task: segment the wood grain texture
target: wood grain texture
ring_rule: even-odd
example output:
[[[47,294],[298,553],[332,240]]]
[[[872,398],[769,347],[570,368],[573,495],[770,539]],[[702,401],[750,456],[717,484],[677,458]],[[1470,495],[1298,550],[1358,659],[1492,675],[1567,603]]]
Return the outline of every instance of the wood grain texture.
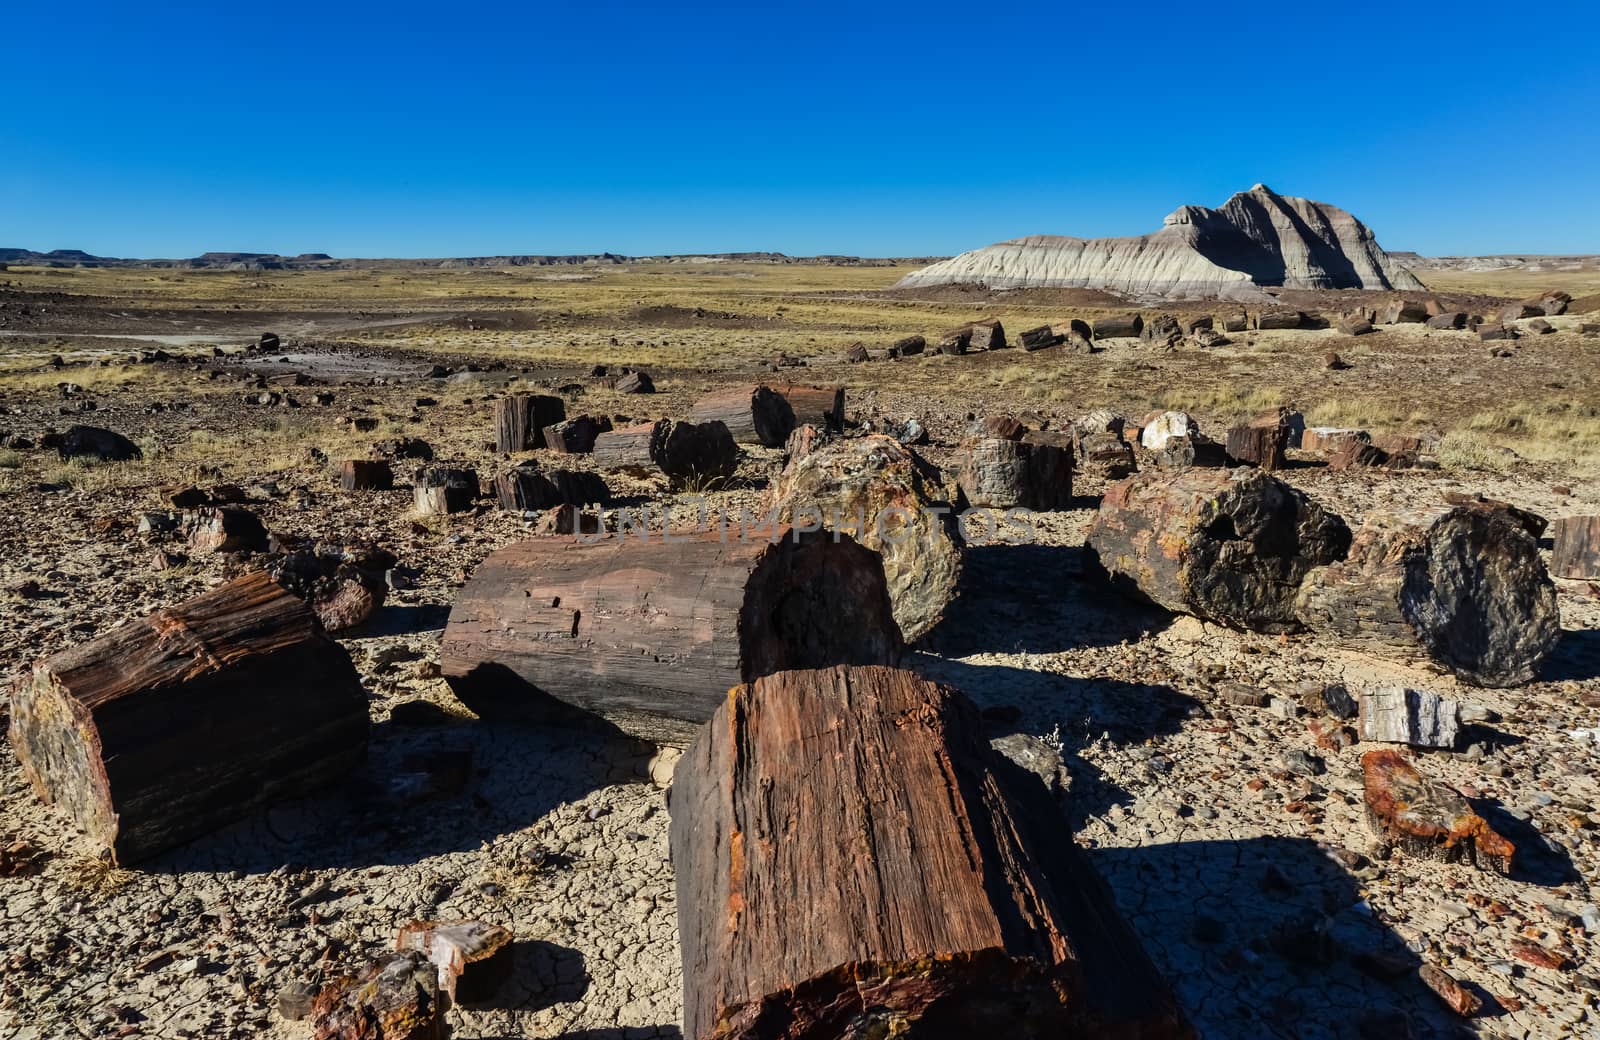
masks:
[[[1042,783],[989,748],[975,707],[957,692],[889,667],[843,667],[775,674],[731,690],[677,767],[670,797],[672,851],[685,979],[685,1036],[693,1040],[818,1040],[841,1037],[1176,1037],[1190,1035],[1164,986],[1118,915],[1104,886],[1083,861]]]
[[[1514,686],[1533,680],[1561,636],[1556,593],[1539,553],[1538,544],[1519,517],[1479,503],[1372,514],[1354,537],[1347,558],[1308,574],[1298,594],[1296,613],[1307,627],[1350,647],[1385,656],[1427,657],[1444,665],[1465,681],[1482,686]]]
[[[549,395],[514,394],[495,401],[494,409],[496,452],[516,452],[546,447],[544,429],[565,419],[565,404],[560,397]]]
[[[893,663],[902,651],[879,556],[847,539],[816,533],[802,536],[766,529],[745,540],[731,527],[725,539],[716,531],[644,541],[632,536],[593,542],[556,538],[528,540],[492,553],[458,594],[443,635],[442,670],[457,695],[481,715],[563,719],[550,699],[599,715],[623,730],[662,743],[683,743],[708,719],[730,686],[780,669],[844,663]]]
[[[1262,472],[1188,468],[1176,470],[1157,469],[1129,478],[1108,490],[1087,538],[1090,554],[1116,588],[1169,609],[1240,628],[1265,632],[1287,632],[1299,627],[1294,596],[1308,570],[1343,558],[1351,537],[1343,521],[1288,485]]]
[[[1506,874],[1511,871],[1516,851],[1514,844],[1497,832],[1453,789],[1425,780],[1404,754],[1391,748],[1366,752],[1361,759],[1367,819],[1374,832],[1413,855],[1453,862],[1462,860]]]
[[[305,603],[260,571],[133,622],[40,663],[12,689],[10,736],[25,773],[41,797],[63,808],[85,834],[124,863],[137,861],[238,819],[270,800],[316,790],[364,760],[368,727],[366,697],[346,651],[326,635]]]
[[[980,438],[965,444],[958,468],[958,482],[970,505],[998,509],[1021,508],[1037,510],[1056,510],[1070,507],[1072,491],[1072,449],[1022,441],[1020,430],[1017,440],[1001,436]]]
[[[1570,579],[1600,579],[1600,516],[1559,517],[1554,523],[1551,572],[1558,577]]]

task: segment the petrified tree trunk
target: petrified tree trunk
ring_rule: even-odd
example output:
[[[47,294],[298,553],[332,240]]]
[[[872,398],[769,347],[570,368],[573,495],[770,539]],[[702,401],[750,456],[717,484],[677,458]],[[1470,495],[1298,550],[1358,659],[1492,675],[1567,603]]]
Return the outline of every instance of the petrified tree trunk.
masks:
[[[1138,313],[1128,315],[1110,316],[1096,319],[1093,324],[1094,339],[1119,338],[1138,338],[1143,330],[1144,322]]]
[[[1086,432],[1075,430],[1076,440],[1075,457],[1079,470],[1112,480],[1121,480],[1138,469],[1132,444],[1124,441],[1120,433],[1109,431]]]
[[[792,384],[781,388],[780,392],[789,404],[797,425],[810,424],[825,432],[842,433],[845,415],[845,390],[841,387],[821,387]]]
[[[1296,614],[1306,626],[1355,648],[1381,654],[1425,655],[1453,670],[1460,679],[1482,686],[1512,686],[1531,681],[1561,635],[1555,590],[1539,554],[1537,542],[1518,519],[1508,513],[1478,505],[1457,505],[1372,516],[1355,536],[1347,558],[1308,575],[1299,592]]]
[[[436,969],[423,954],[414,951],[393,954],[371,962],[355,975],[342,976],[328,983],[316,997],[312,1007],[312,1040],[445,1040],[450,1033],[444,1013],[449,999],[439,992]]]
[[[1008,346],[1006,334],[1000,320],[992,318],[976,321],[969,326],[971,332],[970,349],[978,351],[997,350],[1004,349]]]
[[[1453,862],[1464,860],[1509,875],[1516,850],[1514,844],[1495,831],[1455,790],[1425,780],[1401,752],[1391,749],[1369,751],[1361,757],[1367,818],[1374,832],[1413,855]]]
[[[671,844],[684,975],[685,1036],[690,1040],[797,1040],[828,1037],[1006,1037],[1024,1040],[1075,1036],[1182,1037],[1192,1035],[1166,989],[1069,836],[1042,783],[989,748],[975,707],[959,693],[894,668],[860,667],[779,673],[732,690],[678,764],[671,793]]]
[[[1227,431],[1225,449],[1227,456],[1236,463],[1256,466],[1268,472],[1284,468],[1286,460],[1285,454],[1288,440],[1288,428],[1280,422],[1259,421],[1233,426]]]
[[[389,464],[382,460],[346,460],[341,467],[341,486],[346,490],[390,490],[393,486],[393,473]]]
[[[796,424],[796,417],[788,400],[780,393],[765,385],[732,387],[714,392],[700,399],[691,410],[691,418],[698,422],[722,421],[737,443],[758,443],[768,447],[781,447]]]
[[[322,789],[365,758],[368,723],[366,697],[346,651],[327,636],[305,604],[263,572],[255,572],[38,663],[11,691],[10,741],[39,796],[63,808],[85,834],[123,863],[135,862],[241,818],[270,800]]]
[[[1295,614],[1295,593],[1308,570],[1342,558],[1350,542],[1350,532],[1342,520],[1285,483],[1258,471],[1246,474],[1206,469],[1151,470],[1109,488],[1088,536],[1088,547],[1115,587],[1166,608],[1245,629],[1266,632],[1288,632],[1300,627]]]
[[[1553,549],[1551,570],[1556,576],[1571,579],[1600,579],[1600,516],[1561,517],[1555,521],[1553,531]]]
[[[592,472],[563,470],[544,471],[536,464],[522,464],[497,476],[493,485],[500,508],[511,511],[543,510],[558,505],[570,504],[579,506],[606,502],[610,497],[610,492],[603,478]]]
[[[422,515],[450,514],[470,510],[480,491],[480,484],[476,473],[473,469],[438,466],[426,466],[417,471],[413,487],[415,512]]]
[[[780,519],[800,525],[820,522],[827,530],[846,532],[868,548],[881,553],[896,621],[908,641],[915,641],[934,627],[955,595],[961,564],[960,547],[945,504],[935,495],[937,472],[912,451],[888,435],[876,434],[827,444],[793,461],[775,482],[770,503]]]
[[[1458,703],[1428,691],[1397,687],[1384,687],[1364,692],[1359,701],[1360,739],[1378,742],[1399,743],[1430,748],[1453,749],[1457,740],[1460,722]]]
[[[548,395],[515,394],[495,401],[496,450],[500,452],[516,452],[545,446],[544,428],[565,419],[565,406],[561,398]]]
[[[604,417],[597,419],[588,415],[582,415],[544,427],[543,436],[545,446],[555,452],[565,454],[584,454],[592,451],[597,436],[612,429],[611,421]]]
[[[893,663],[902,649],[878,555],[848,539],[820,533],[800,535],[775,526],[745,532],[732,528],[692,535],[524,541],[491,554],[459,592],[443,635],[442,672],[460,698],[481,715],[506,714],[558,717],[545,695],[603,716],[624,730],[658,742],[684,742],[736,683],[783,669],[846,663]]]
[[[454,1002],[464,1004],[480,1003],[488,1000],[511,975],[514,968],[512,934],[508,928],[479,921],[442,922],[413,920],[400,928],[396,938],[396,951],[414,951],[424,954],[437,969],[439,989]]]
[[[971,506],[1006,509],[1017,507],[1039,510],[1068,509],[1071,499],[1072,453],[1070,449],[998,437],[986,437],[970,442],[960,463],[958,481]]]
[[[596,438],[591,456],[602,468],[619,469],[641,476],[658,469],[667,474],[674,484],[711,479],[726,479],[736,471],[739,451],[725,424],[718,420],[697,423],[661,420],[606,432]]]

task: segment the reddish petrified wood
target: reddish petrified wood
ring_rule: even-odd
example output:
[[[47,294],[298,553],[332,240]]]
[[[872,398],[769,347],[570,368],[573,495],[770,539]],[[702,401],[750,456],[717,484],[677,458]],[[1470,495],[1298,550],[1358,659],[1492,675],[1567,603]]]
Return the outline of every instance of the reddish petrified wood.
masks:
[[[422,952],[437,969],[439,988],[454,1002],[464,1004],[481,1003],[490,999],[513,972],[513,933],[505,927],[478,921],[443,922],[412,920],[398,930],[395,950]]]
[[[305,604],[263,572],[255,572],[39,662],[11,691],[10,741],[39,796],[63,808],[88,837],[125,864],[163,851],[248,814],[270,800],[323,789],[365,758],[368,724],[367,699],[345,649],[328,637]]]
[[[316,997],[311,1009],[312,1040],[446,1040],[450,1032],[444,1015],[449,999],[439,991],[436,969],[422,953],[404,951],[371,962],[356,974],[343,976],[328,983]]]
[[[1411,854],[1453,862],[1462,860],[1506,874],[1510,872],[1516,850],[1513,844],[1490,827],[1458,793],[1440,784],[1425,781],[1413,765],[1398,750],[1385,749],[1366,752],[1362,757],[1364,796],[1368,820],[1375,832]]]
[[[388,462],[381,460],[352,460],[344,461],[341,468],[341,486],[346,490],[390,490],[393,486],[393,472]]]
[[[1468,1018],[1475,1016],[1482,1010],[1483,1004],[1482,999],[1442,969],[1432,964],[1424,963],[1419,970],[1419,977],[1428,987],[1458,1015]]]
[[[606,502],[610,497],[610,490],[601,476],[591,472],[567,470],[548,470],[535,463],[523,463],[495,477],[494,489],[500,508],[512,511],[535,511],[565,504],[581,506]]]
[[[1276,415],[1268,418],[1256,420],[1229,428],[1226,435],[1225,450],[1227,457],[1235,463],[1255,466],[1267,471],[1275,471],[1285,467],[1290,431],[1282,417]]]
[[[1165,608],[1256,631],[1281,632],[1296,630],[1295,594],[1305,574],[1314,567],[1343,558],[1351,534],[1342,520],[1287,484],[1264,473],[1207,469],[1157,469],[1132,477],[1108,489],[1088,536],[1088,549],[1115,586]]]
[[[565,418],[565,405],[561,398],[549,395],[514,394],[495,402],[496,450],[500,452],[515,452],[544,447],[546,443],[543,430]]]
[[[877,666],[777,673],[730,691],[677,766],[670,798],[670,831],[684,976],[685,1036],[691,1040],[808,1040],[843,1037],[1185,1037],[1192,1035],[1164,985],[1117,912],[1105,886],[1084,861],[1043,783],[990,749],[976,708],[963,695],[904,671]]]
[[[722,421],[736,442],[774,447],[782,446],[796,425],[796,417],[792,406],[782,394],[765,385],[743,385],[718,390],[701,398],[691,409],[690,417],[698,422]]]
[[[1354,536],[1347,558],[1308,575],[1299,591],[1296,614],[1306,626],[1354,648],[1387,655],[1427,656],[1451,669],[1461,679],[1481,686],[1514,686],[1533,679],[1561,636],[1556,592],[1524,519],[1482,504],[1441,507],[1422,506],[1396,513],[1374,513]]]
[[[729,686],[778,670],[844,663],[893,663],[903,649],[878,554],[832,533],[797,536],[773,526],[745,532],[731,524],[728,530],[689,535],[614,536],[601,540],[531,539],[491,553],[456,597],[443,637],[442,670],[459,697],[481,715],[559,716],[549,697],[600,715],[627,731],[658,742],[683,743],[708,718]]]
[[[1571,579],[1600,579],[1600,516],[1561,517],[1554,522],[1552,563],[1551,570],[1556,576]]]

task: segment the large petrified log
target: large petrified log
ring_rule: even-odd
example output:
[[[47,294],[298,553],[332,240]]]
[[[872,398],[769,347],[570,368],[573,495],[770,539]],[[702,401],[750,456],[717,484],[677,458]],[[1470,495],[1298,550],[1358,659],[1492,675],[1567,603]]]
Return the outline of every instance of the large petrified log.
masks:
[[[1553,548],[1551,570],[1556,576],[1571,579],[1600,579],[1600,516],[1561,517],[1555,521],[1553,529]]]
[[[1115,909],[1108,891],[1075,847],[1044,784],[988,747],[976,707],[959,693],[894,668],[858,667],[780,673],[731,690],[677,766],[670,796],[670,836],[684,974],[685,1037],[689,1040],[795,1040],[830,1037],[1184,1037],[1192,1034],[1158,975]]]
[[[1289,428],[1280,421],[1254,421],[1230,427],[1226,433],[1225,450],[1227,457],[1235,463],[1255,466],[1267,471],[1281,470],[1286,464],[1286,450],[1289,438]]]
[[[691,410],[690,417],[697,422],[719,421],[725,424],[736,442],[748,444],[758,443],[768,447],[782,447],[795,426],[809,423],[821,430],[836,432],[842,430],[844,411],[844,389],[837,387],[830,388],[789,385],[779,389],[764,385],[743,385],[716,391],[701,398]]]
[[[1556,593],[1539,553],[1537,542],[1516,515],[1481,504],[1457,504],[1439,508],[1425,507],[1371,516],[1355,536],[1347,558],[1308,575],[1299,591],[1296,614],[1306,626],[1354,648],[1382,654],[1425,655],[1450,668],[1460,679],[1482,686],[1512,686],[1531,681],[1561,635]]]
[[[456,597],[443,637],[442,670],[457,695],[479,714],[561,719],[550,698],[599,714],[628,732],[659,742],[684,742],[706,720],[731,685],[782,669],[848,663],[893,663],[903,650],[878,555],[845,537],[771,527],[746,531],[731,528],[692,535],[528,540],[491,553]]]
[[[124,864],[148,857],[248,814],[268,800],[322,789],[364,759],[368,724],[366,697],[346,651],[326,635],[305,603],[260,571],[116,629],[37,664],[11,690],[10,741],[39,796],[61,807],[90,839]]]
[[[1005,509],[1017,507],[1038,510],[1068,509],[1071,501],[1072,449],[1001,437],[983,437],[968,443],[959,465],[958,482],[971,506]]]
[[[516,452],[546,446],[544,428],[565,419],[565,405],[560,397],[545,395],[515,394],[496,401],[494,411],[496,434],[496,451],[501,452]]]
[[[1294,596],[1308,570],[1343,558],[1352,536],[1343,521],[1285,483],[1264,473],[1199,469],[1157,469],[1130,478],[1108,489],[1087,538],[1091,554],[1117,588],[1167,608],[1237,627],[1266,632],[1286,632],[1299,627]]]
[[[846,532],[866,547],[881,553],[896,621],[908,641],[914,641],[932,629],[955,596],[961,568],[961,554],[954,525],[937,491],[938,473],[917,454],[888,435],[876,434],[827,444],[791,462],[774,484],[770,504],[782,520],[800,525],[819,522],[828,530]]]
[[[641,476],[659,468],[676,484],[708,479],[726,479],[736,471],[738,459],[738,448],[724,423],[719,420],[700,422],[679,422],[661,420],[608,431],[596,437],[590,457],[602,468],[623,470]]]
[[[517,465],[495,477],[494,488],[499,507],[511,511],[533,511],[568,504],[581,506],[606,502],[611,496],[603,477],[592,472],[568,470],[548,470],[532,462]]]
[[[1401,752],[1391,749],[1369,751],[1362,756],[1364,799],[1368,821],[1375,833],[1414,855],[1454,862],[1463,860],[1509,875],[1516,850],[1513,843],[1498,833],[1455,790],[1425,780]]]
[[[841,387],[823,387],[791,384],[778,389],[789,404],[797,425],[810,424],[825,432],[842,432],[845,415],[845,390]]]
[[[612,430],[611,420],[603,416],[598,418],[587,415],[581,415],[555,423],[544,428],[543,437],[546,447],[555,452],[565,454],[583,454],[592,451],[597,435]]]

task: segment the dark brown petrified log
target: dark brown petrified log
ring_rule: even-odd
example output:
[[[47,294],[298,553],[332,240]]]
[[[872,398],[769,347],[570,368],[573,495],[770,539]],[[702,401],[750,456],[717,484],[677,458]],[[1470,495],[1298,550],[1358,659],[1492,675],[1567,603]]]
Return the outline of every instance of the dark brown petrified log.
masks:
[[[685,1037],[689,1040],[773,1040],[881,1036],[927,1038],[1186,1037],[1192,1035],[1165,986],[1072,839],[1042,782],[989,748],[976,707],[958,692],[890,667],[845,667],[774,674],[730,691],[676,768],[670,799],[670,833],[684,974]]]
[[[583,471],[545,469],[536,463],[522,463],[495,477],[494,488],[498,503],[502,509],[513,511],[543,510],[554,506],[568,504],[581,506],[606,502],[610,497],[609,488],[599,474]]]
[[[1482,686],[1515,686],[1532,680],[1561,635],[1556,593],[1539,553],[1538,544],[1518,517],[1504,511],[1468,504],[1371,515],[1355,536],[1346,559],[1308,574],[1299,592],[1296,613],[1304,625],[1354,648],[1387,655],[1426,656],[1451,669],[1460,679]]]
[[[1260,472],[1201,469],[1155,469],[1130,478],[1108,489],[1088,537],[1089,552],[1117,588],[1171,610],[1184,612],[1232,626],[1264,632],[1283,632],[1298,629],[1294,596],[1308,570],[1343,558],[1352,536],[1343,521],[1282,481]]]
[[[543,431],[544,445],[552,451],[565,454],[583,454],[592,451],[596,436],[612,429],[611,420],[605,417],[596,418],[588,415],[581,415],[570,419],[566,419],[546,427]]]
[[[954,524],[937,488],[938,473],[913,451],[887,435],[875,434],[826,444],[791,462],[774,484],[769,503],[783,521],[803,525],[821,523],[826,529],[848,533],[869,549],[881,553],[896,620],[908,641],[915,641],[934,627],[955,595],[961,567],[961,552]]]
[[[796,425],[810,424],[826,432],[837,433],[842,431],[845,415],[845,390],[841,387],[825,387],[791,384],[777,388],[791,407]]]
[[[1231,427],[1226,434],[1225,449],[1227,457],[1235,463],[1255,466],[1268,472],[1285,468],[1290,431],[1280,415],[1274,415]]]
[[[136,862],[241,818],[270,800],[322,789],[365,758],[368,724],[366,697],[346,651],[326,635],[305,603],[260,571],[116,629],[37,664],[11,690],[10,741],[39,796],[63,809],[86,835],[122,863]]]
[[[442,466],[426,466],[419,469],[413,481],[414,509],[420,515],[435,515],[456,513],[471,509],[480,491],[480,484],[476,473],[473,469]]]
[[[958,469],[958,481],[971,506],[1005,509],[1017,507],[1036,510],[1068,509],[1071,501],[1072,449],[999,437],[983,437],[967,444]]]
[[[1368,820],[1375,833],[1414,855],[1454,862],[1462,860],[1509,875],[1516,849],[1510,841],[1492,829],[1455,790],[1425,780],[1402,752],[1392,749],[1369,751],[1362,756],[1364,798]]]
[[[1559,577],[1571,579],[1600,579],[1600,516],[1559,517],[1554,523],[1553,536],[1552,572]]]
[[[341,486],[346,490],[390,490],[393,486],[393,472],[388,462],[383,460],[345,460],[341,468]]]
[[[699,422],[722,421],[736,442],[750,444],[758,443],[768,447],[781,447],[796,425],[796,416],[788,400],[779,392],[765,385],[750,386],[744,385],[716,391],[701,398],[691,410],[691,418]]]
[[[443,637],[442,672],[460,698],[480,714],[560,719],[549,698],[601,715],[625,731],[659,742],[682,743],[709,717],[730,686],[781,669],[847,663],[893,663],[903,647],[891,610],[880,557],[849,539],[826,533],[794,534],[775,526],[747,531],[730,528],[691,535],[528,540],[491,553],[455,599]]]
[[[737,468],[738,448],[724,423],[719,420],[700,422],[659,421],[639,424],[601,434],[596,438],[591,456],[602,468],[623,470],[638,475],[645,475],[657,469],[665,473],[675,484],[730,477]]]
[[[515,394],[495,401],[496,450],[500,452],[515,452],[544,447],[546,443],[543,431],[546,427],[565,419],[565,405],[560,397],[548,395]]]

